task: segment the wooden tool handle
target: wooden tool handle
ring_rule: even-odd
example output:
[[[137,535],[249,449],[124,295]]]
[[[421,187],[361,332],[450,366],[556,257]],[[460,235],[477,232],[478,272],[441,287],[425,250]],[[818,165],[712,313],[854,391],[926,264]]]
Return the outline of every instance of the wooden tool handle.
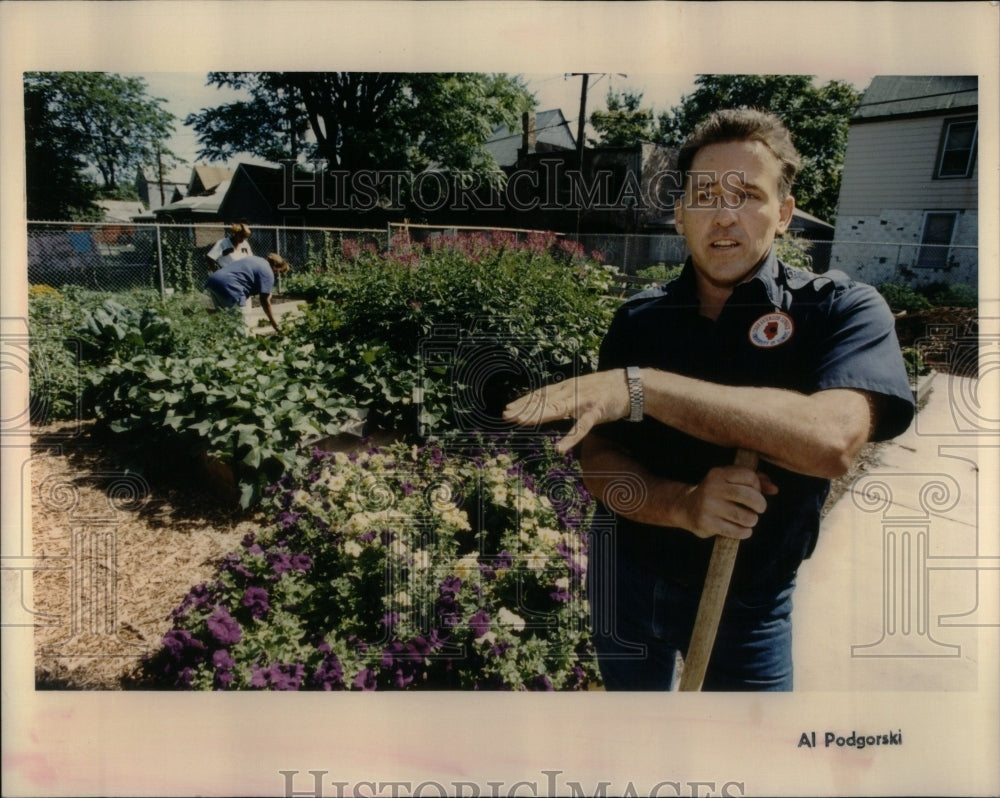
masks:
[[[718,535],[715,539],[702,593],[687,654],[684,659],[684,664],[679,687],[679,691],[699,691],[702,685],[728,591],[739,545],[739,539]],[[756,470],[759,461],[755,452],[739,449],[733,464]]]

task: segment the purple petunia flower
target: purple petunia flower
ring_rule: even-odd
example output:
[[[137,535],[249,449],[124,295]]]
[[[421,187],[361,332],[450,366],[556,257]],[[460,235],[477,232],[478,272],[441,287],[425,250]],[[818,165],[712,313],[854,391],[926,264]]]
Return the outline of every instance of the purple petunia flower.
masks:
[[[382,616],[381,623],[387,629],[392,631],[399,622],[399,614],[394,611],[388,611]]]
[[[235,665],[235,661],[227,649],[220,649],[213,652],[212,659],[212,664],[218,669],[232,669]]]
[[[472,630],[476,639],[480,638],[487,634],[489,627],[490,618],[488,614],[485,610],[480,610],[469,619],[469,626]]]
[[[189,630],[183,629],[171,629],[162,637],[162,645],[170,654],[173,659],[178,662],[188,661],[199,662],[203,661],[207,653],[204,644],[193,636]]]
[[[567,603],[572,600],[571,594],[565,588],[557,587],[549,594],[551,599],[558,602]]]
[[[266,589],[259,587],[248,587],[245,591],[241,600],[241,604],[249,610],[252,617],[258,619],[264,618],[268,613],[270,609],[268,593]]]
[[[526,683],[527,690],[538,691],[554,691],[554,688],[548,676],[544,674],[538,674]]]
[[[311,557],[305,553],[297,553],[291,557],[291,567],[295,570],[304,572],[309,570],[312,566],[313,562]]]
[[[211,600],[212,596],[211,592],[205,583],[203,583],[191,588],[178,607],[172,611],[171,616],[175,620],[187,617],[188,613],[194,609],[198,609],[205,605]]]
[[[214,639],[222,646],[228,646],[239,642],[242,638],[242,629],[238,623],[223,606],[218,606],[206,622],[206,626]]]
[[[276,521],[280,524],[282,531],[287,531],[295,526],[301,516],[298,512],[288,510],[279,513],[276,517]]]
[[[344,689],[343,670],[338,658],[331,652],[323,660],[309,679],[310,686],[326,691]]]
[[[275,575],[279,575],[292,570],[292,562],[290,557],[287,553],[279,551],[273,551],[268,554],[267,558]]]
[[[250,687],[258,689],[266,689],[269,682],[268,677],[269,669],[265,669],[258,665],[254,665],[250,681]]]
[[[192,684],[194,676],[194,670],[190,667],[186,667],[179,671],[175,680],[175,684],[179,687],[186,688],[190,688]]]
[[[358,674],[353,683],[354,688],[366,691],[372,691],[376,690],[377,684],[377,680],[376,673],[369,668],[365,668]]]
[[[213,677],[213,689],[222,690],[228,689],[235,677],[231,670],[217,670]]]
[[[280,691],[297,691],[300,687],[304,674],[304,665],[297,663],[291,664],[277,663],[271,666],[269,673],[269,679],[272,689]]]

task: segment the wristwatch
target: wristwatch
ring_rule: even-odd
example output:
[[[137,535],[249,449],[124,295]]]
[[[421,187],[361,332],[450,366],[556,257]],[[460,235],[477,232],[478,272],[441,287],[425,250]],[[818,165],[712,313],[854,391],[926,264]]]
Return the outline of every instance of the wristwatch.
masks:
[[[644,412],[643,403],[643,390],[639,367],[633,366],[626,367],[626,377],[630,400],[630,414],[627,419],[629,422],[638,422],[642,420]]]

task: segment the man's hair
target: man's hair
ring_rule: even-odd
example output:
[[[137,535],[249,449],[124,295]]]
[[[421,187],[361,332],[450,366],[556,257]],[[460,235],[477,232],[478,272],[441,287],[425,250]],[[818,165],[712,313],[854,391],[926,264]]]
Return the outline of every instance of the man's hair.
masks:
[[[801,159],[792,141],[790,132],[775,114],[754,109],[725,109],[713,113],[697,125],[679,150],[678,159],[678,168],[681,174],[682,184],[686,185],[691,166],[698,151],[708,145],[742,141],[758,141],[768,148],[780,162],[781,172],[779,180],[779,198],[783,200],[790,195],[793,183],[801,165]]]
[[[231,237],[238,237],[242,236],[245,239],[250,237],[251,233],[251,229],[246,224],[240,223],[232,223],[228,229],[228,235]]]

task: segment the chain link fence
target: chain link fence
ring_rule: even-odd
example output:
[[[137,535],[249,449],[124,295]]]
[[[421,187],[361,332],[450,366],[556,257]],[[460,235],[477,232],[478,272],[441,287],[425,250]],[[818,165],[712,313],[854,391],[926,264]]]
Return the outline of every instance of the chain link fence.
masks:
[[[111,292],[142,288],[158,290],[161,294],[201,290],[207,275],[206,253],[225,232],[221,224],[81,223],[28,222],[28,280],[31,285],[45,284],[55,288],[70,285]],[[836,268],[873,285],[889,282],[917,287],[932,283],[978,285],[978,248],[970,245],[925,245],[911,243],[811,241],[804,247],[798,238],[801,263],[820,273]],[[405,233],[415,241],[425,241],[436,236],[478,232],[501,232],[520,241],[540,232],[526,229],[392,224],[383,229],[323,228],[254,226],[250,244],[256,254],[281,253],[299,273],[334,268],[341,257],[355,254],[362,249],[388,250],[393,237]],[[683,262],[687,253],[683,236],[662,234],[569,234],[559,237],[578,242],[588,254],[593,253],[628,275],[658,264],[670,266]]]
[[[206,254],[215,242],[224,236],[223,226],[214,224],[72,223],[29,222],[27,262],[29,285],[49,285],[54,288],[75,285],[94,290],[116,292],[139,288],[158,290],[162,294],[201,290],[208,273]],[[344,229],[253,226],[250,244],[255,254],[281,253],[296,269],[309,271],[333,267],[345,249],[370,247],[382,252],[388,244],[387,229]]]

